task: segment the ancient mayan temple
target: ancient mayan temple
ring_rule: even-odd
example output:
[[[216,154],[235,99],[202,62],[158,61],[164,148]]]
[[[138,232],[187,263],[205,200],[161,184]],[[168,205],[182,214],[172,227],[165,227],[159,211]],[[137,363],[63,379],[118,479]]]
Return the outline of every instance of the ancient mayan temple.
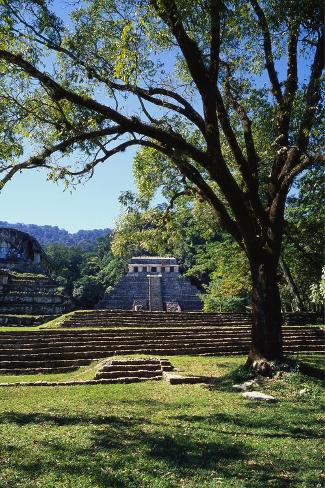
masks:
[[[50,277],[51,265],[48,258],[37,240],[28,234],[11,228],[0,228],[0,325],[36,325],[44,322],[71,309],[71,304],[70,300],[56,282]]]
[[[169,312],[174,311],[200,311],[202,307],[198,289],[190,283],[188,279],[180,275],[179,270],[179,266],[175,258],[171,257],[158,257],[139,256],[130,259],[128,265],[128,272],[111,292],[105,295],[102,301],[100,301],[96,308],[100,309],[121,310],[132,310],[165,311]]]

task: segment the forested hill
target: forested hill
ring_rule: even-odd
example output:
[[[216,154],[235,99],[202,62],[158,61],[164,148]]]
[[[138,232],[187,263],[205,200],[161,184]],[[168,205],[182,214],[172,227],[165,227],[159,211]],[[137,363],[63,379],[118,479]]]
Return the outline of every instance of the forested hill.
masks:
[[[10,227],[28,233],[37,239],[43,247],[53,243],[62,243],[66,245],[79,245],[88,250],[94,246],[96,239],[105,235],[111,230],[107,229],[80,230],[75,233],[70,233],[66,230],[55,226],[46,225],[42,226],[33,224],[27,224],[17,223],[13,224],[5,221],[0,221],[0,227]]]

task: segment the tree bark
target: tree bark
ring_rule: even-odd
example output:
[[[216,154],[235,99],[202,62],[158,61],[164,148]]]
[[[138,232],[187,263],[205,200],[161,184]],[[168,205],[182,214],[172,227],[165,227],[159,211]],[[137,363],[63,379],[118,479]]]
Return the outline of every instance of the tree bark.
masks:
[[[277,274],[278,260],[268,256],[263,259],[254,258],[250,259],[250,264],[252,276],[252,336],[251,349],[249,355],[248,364],[254,366],[254,363],[266,363],[269,361],[281,360],[283,356],[282,331],[283,319],[281,309],[281,303],[278,285]]]

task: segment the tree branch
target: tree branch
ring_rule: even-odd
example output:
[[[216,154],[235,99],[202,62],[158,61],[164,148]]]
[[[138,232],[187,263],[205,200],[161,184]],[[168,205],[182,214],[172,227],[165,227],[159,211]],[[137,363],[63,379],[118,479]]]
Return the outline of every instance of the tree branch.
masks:
[[[188,36],[183,25],[178,9],[174,0],[151,0],[151,3],[159,16],[170,28],[179,45],[193,79],[203,100],[206,100],[207,93],[207,89],[210,84],[207,70],[204,64],[202,54],[196,42]]]
[[[80,176],[86,174],[91,171],[93,171],[96,166],[100,163],[105,161],[117,153],[125,151],[127,148],[136,145],[140,145],[148,147],[152,147],[152,144],[148,141],[140,139],[131,139],[133,140],[126,141],[113,148],[110,150],[104,149],[104,156],[100,158],[96,159],[90,163],[86,164],[82,170],[74,172],[70,171],[67,171],[67,174],[71,176]]]
[[[283,98],[282,92],[277,73],[275,69],[272,47],[271,37],[268,24],[263,10],[260,6],[257,0],[249,0],[258,18],[259,24],[261,28],[263,36],[263,42],[266,66],[272,88],[272,92],[280,106],[282,106]]]
[[[219,67],[220,43],[220,7],[221,2],[218,0],[209,0],[210,4],[211,31],[210,54],[210,80],[217,86]]]
[[[163,144],[169,144],[182,151],[187,154],[200,164],[206,166],[206,154],[202,151],[186,141],[180,134],[169,131],[168,132],[160,128],[144,123],[140,120],[134,117],[129,118],[121,114],[116,110],[102,104],[87,96],[80,95],[64,87],[55,81],[48,75],[40,71],[20,55],[4,50],[0,50],[0,59],[3,59],[10,63],[17,66],[34,78],[38,80],[51,91],[52,99],[65,99],[69,100],[75,104],[101,114],[106,118],[115,122],[123,127],[126,132],[135,132],[154,139]]]
[[[320,163],[325,164],[325,155],[320,154],[318,155],[311,156],[306,158],[294,167],[289,173],[284,176],[280,182],[281,184],[280,191],[287,191],[293,180],[293,179],[310,166],[316,163]]]
[[[250,172],[256,173],[258,166],[259,158],[256,153],[254,141],[253,136],[251,129],[251,121],[247,114],[247,113],[242,104],[240,104],[233,94],[230,82],[232,75],[230,71],[229,63],[224,63],[227,71],[227,76],[224,81],[225,93],[233,108],[238,115],[243,129],[244,137],[245,144],[249,168],[247,166],[246,161],[242,163],[244,171],[250,170]]]
[[[311,70],[310,78],[307,89],[306,98],[306,105],[299,131],[297,139],[297,145],[302,154],[305,152],[309,143],[310,133],[313,124],[314,118],[321,95],[320,79],[324,68],[324,33],[319,37]]]
[[[17,172],[33,167],[45,167],[45,162],[48,157],[57,152],[63,152],[77,142],[81,142],[87,140],[94,140],[101,137],[112,134],[121,134],[125,131],[119,126],[113,127],[95,131],[82,133],[69,138],[49,148],[46,148],[37,155],[35,155],[23,162],[15,165],[0,169],[0,173],[2,173],[10,168],[8,172],[0,181],[0,191],[4,186]]]
[[[294,19],[290,18],[289,21],[288,47],[287,62],[287,79],[285,84],[284,101],[285,111],[280,120],[280,132],[283,136],[282,141],[282,145],[287,145],[289,137],[289,130],[292,108],[298,85],[297,60],[297,52],[299,28]]]
[[[198,112],[180,95],[170,90],[159,88],[153,88],[145,89],[129,84],[122,85],[122,84],[114,82],[108,78],[103,76],[95,69],[93,63],[91,67],[81,59],[73,52],[65,47],[56,44],[51,40],[35,30],[30,24],[23,19],[8,5],[7,6],[17,18],[21,22],[27,27],[33,31],[36,37],[31,38],[41,45],[60,53],[64,54],[85,69],[89,78],[94,78],[108,86],[112,90],[116,90],[122,92],[129,92],[137,95],[156,105],[169,109],[181,114],[194,124],[204,133],[204,121]],[[161,95],[173,99],[182,105],[183,108],[164,100],[157,99],[152,95]],[[24,34],[25,37],[30,38],[32,37],[25,34]]]
[[[196,168],[186,161],[179,159],[176,154],[172,154],[171,158],[182,174],[186,176],[186,178],[196,185],[204,199],[209,202],[217,215],[220,225],[233,236],[236,241],[242,246],[242,235],[235,221],[230,216],[225,206],[212,189],[207,183]]]

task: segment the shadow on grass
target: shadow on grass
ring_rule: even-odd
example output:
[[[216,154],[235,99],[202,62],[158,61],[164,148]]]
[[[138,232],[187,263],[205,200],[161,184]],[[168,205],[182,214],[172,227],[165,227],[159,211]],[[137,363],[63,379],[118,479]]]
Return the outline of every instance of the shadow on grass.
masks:
[[[284,428],[282,417],[275,412],[271,418],[262,413],[257,419],[252,412],[242,412],[238,415],[222,412],[207,416],[193,415],[177,415],[177,405],[173,404],[175,408],[174,415],[160,422],[137,415],[125,418],[112,415],[104,416],[8,412],[0,415],[1,424],[15,424],[20,427],[29,426],[38,428],[43,425],[45,430],[53,434],[33,438],[33,449],[37,448],[37,456],[25,443],[25,449],[10,449],[10,446],[1,445],[3,452],[10,453],[11,465],[23,480],[28,480],[27,486],[32,486],[34,481],[41,479],[49,473],[55,478],[73,480],[68,486],[82,486],[73,483],[85,472],[90,482],[85,481],[84,488],[93,486],[118,488],[139,487],[150,487],[161,477],[159,487],[179,487],[182,479],[195,480],[193,486],[201,486],[202,480],[209,480],[215,477],[225,480],[241,479],[251,488],[261,488],[267,486],[286,488],[293,485],[297,475],[295,460],[277,458],[273,455],[259,459],[248,437],[272,438],[291,437],[309,439],[320,437],[316,427],[311,429],[312,421],[305,427],[299,426],[298,416]],[[173,481],[163,479],[166,473],[172,474]],[[45,487],[54,486],[43,482]]]
[[[9,423],[14,423],[21,426],[31,424],[50,424],[60,426],[87,425],[91,424],[96,425],[110,425],[120,427],[128,427],[134,423],[126,419],[115,416],[88,416],[82,415],[78,416],[36,413],[25,413],[7,412],[0,415],[0,424]],[[136,420],[140,423],[146,421],[143,417]]]
[[[212,390],[229,391],[234,392],[232,385],[238,383],[242,383],[253,378],[254,376],[252,370],[244,365],[241,365],[231,370],[229,373],[228,373],[216,379],[214,384],[211,388]]]
[[[53,476],[77,477],[82,473],[87,473],[92,481],[87,487],[93,486],[123,488],[152,486],[155,480],[166,473],[172,472],[175,479],[190,478],[201,474],[208,478],[210,472],[229,463],[238,462],[245,457],[244,446],[229,439],[216,441],[196,439],[192,434],[185,435],[178,425],[164,433],[163,425],[138,416],[126,419],[113,416],[83,416],[53,415],[40,413],[20,414],[13,411],[1,415],[0,420],[2,424],[15,424],[20,427],[29,425],[34,427],[43,426],[45,430],[72,427],[68,431],[87,429],[88,445],[84,447],[83,442],[70,442],[68,436],[65,440],[66,428],[62,433],[62,440],[54,435],[52,439],[46,436],[33,441],[33,449],[37,444],[37,450],[42,453],[41,459],[35,460],[34,454],[12,446],[0,446],[3,451],[11,454],[11,468],[15,469],[19,476],[32,482],[51,472]],[[173,484],[167,480],[165,485],[163,481],[159,486],[164,487],[179,486],[179,480]]]
[[[262,411],[254,412],[241,413],[237,415],[226,413],[220,413],[208,416],[197,416],[179,415],[174,417],[175,420],[192,423],[205,423],[207,428],[218,429],[222,424],[224,431],[228,434],[239,436],[243,435],[252,437],[275,438],[311,439],[323,439],[323,433],[316,423],[314,418],[310,416],[310,409],[308,409],[292,412],[289,408],[284,416],[274,411],[274,415],[265,415],[265,409],[274,409],[274,405],[265,405]],[[304,425],[300,425],[301,419],[305,413]],[[318,412],[321,412],[321,407]]]

